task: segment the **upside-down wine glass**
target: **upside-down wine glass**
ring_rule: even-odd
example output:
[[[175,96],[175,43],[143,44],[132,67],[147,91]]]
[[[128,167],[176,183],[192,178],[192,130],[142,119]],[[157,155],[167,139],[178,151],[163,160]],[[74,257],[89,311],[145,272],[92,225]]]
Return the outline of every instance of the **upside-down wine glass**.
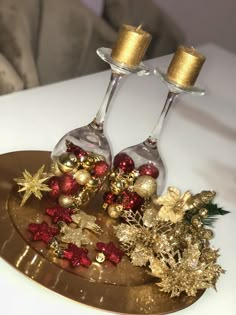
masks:
[[[130,74],[134,73],[140,76],[144,75],[148,75],[150,71],[142,62],[135,68],[130,68],[124,65],[122,65],[113,60],[111,56],[111,49],[102,47],[97,50],[99,57],[110,65],[111,69],[111,74],[109,83],[104,97],[101,105],[94,119],[88,125],[74,129],[63,136],[53,149],[51,156],[54,162],[58,162],[59,157],[67,150],[66,142],[71,142],[76,145],[79,146],[85,150],[91,151],[103,156],[106,161],[110,163],[111,159],[111,153],[109,144],[104,133],[104,123],[107,111],[112,99],[112,97],[117,87],[120,80],[126,76]]]
[[[148,41],[143,39],[143,33],[150,35],[142,30],[141,27],[135,28],[124,24],[119,33],[116,44],[113,49],[105,48],[99,48],[97,51],[98,56],[104,61],[110,65],[111,69],[111,77],[102,103],[94,119],[87,125],[73,130],[64,135],[54,148],[51,154],[53,164],[59,172],[72,174],[79,185],[83,186],[83,191],[80,191],[80,197],[72,198],[74,203],[80,206],[87,202],[91,197],[91,192],[95,192],[99,190],[103,183],[106,175],[111,165],[111,153],[110,146],[104,132],[104,122],[109,105],[120,80],[126,76],[133,73],[140,76],[147,75],[151,72],[141,61],[150,41],[148,36]],[[126,58],[137,61],[135,65],[126,62]],[[136,46],[141,44],[138,56]],[[65,206],[65,202],[61,205]],[[70,205],[72,202],[70,199]]]
[[[115,168],[119,164],[123,157],[125,159],[131,158],[134,166],[139,172],[140,175],[150,175],[156,179],[157,183],[157,194],[160,195],[165,187],[166,179],[166,169],[159,151],[159,141],[164,122],[167,115],[177,96],[184,93],[194,95],[204,95],[205,91],[202,89],[194,86],[196,79],[205,60],[205,57],[201,55],[193,48],[179,47],[174,56],[169,66],[167,73],[157,68],[154,71],[155,75],[167,85],[169,90],[166,101],[156,124],[150,134],[144,142],[124,149],[117,154],[114,160],[114,164]],[[131,163],[128,159],[127,163]]]

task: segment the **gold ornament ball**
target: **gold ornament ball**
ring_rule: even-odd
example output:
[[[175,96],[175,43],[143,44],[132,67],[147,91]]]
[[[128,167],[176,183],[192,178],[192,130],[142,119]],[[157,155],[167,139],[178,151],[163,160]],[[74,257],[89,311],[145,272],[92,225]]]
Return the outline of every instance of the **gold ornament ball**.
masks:
[[[105,254],[101,252],[99,252],[96,256],[96,261],[99,263],[103,263],[105,260]]]
[[[134,190],[139,196],[143,198],[147,198],[151,197],[154,193],[156,193],[157,188],[157,184],[155,179],[152,177],[148,175],[143,175],[138,177],[134,185]]]
[[[201,220],[200,216],[196,215],[192,217],[191,222],[193,225],[194,226],[197,228],[201,228],[203,225],[202,221]]]
[[[116,195],[121,193],[122,191],[128,187],[128,182],[126,182],[123,180],[117,180],[119,179],[112,181],[110,184],[110,188],[112,193],[116,194]]]
[[[112,180],[113,180],[117,177],[117,173],[113,171],[109,174],[109,179]]]
[[[214,237],[214,234],[212,230],[210,229],[205,229],[203,234],[205,239],[210,240]]]
[[[58,166],[59,170],[64,173],[68,173],[72,171],[77,165],[77,159],[75,155],[71,153],[64,153],[59,157]]]
[[[120,215],[123,209],[123,206],[118,204],[111,204],[113,205],[109,205],[108,209],[107,212],[108,210],[108,214],[111,218],[115,219],[119,218]]]
[[[73,202],[73,200],[71,196],[65,195],[60,195],[58,201],[60,206],[64,208],[68,208],[72,206]]]
[[[81,205],[87,202],[89,199],[90,198],[89,193],[87,190],[88,189],[83,189],[79,194],[77,198],[76,197],[76,202],[77,200],[80,205]]]
[[[99,183],[100,185],[99,179],[91,178],[88,182],[86,186],[89,191],[96,191],[98,189]]]
[[[89,156],[87,156],[82,162],[82,167],[87,170],[90,170],[93,166],[95,162],[93,157]]]
[[[91,175],[88,171],[84,169],[81,169],[77,171],[74,175],[74,177],[77,183],[81,185],[86,185],[91,179]]]
[[[205,208],[203,208],[199,210],[199,214],[202,218],[206,218],[208,214],[208,210]]]

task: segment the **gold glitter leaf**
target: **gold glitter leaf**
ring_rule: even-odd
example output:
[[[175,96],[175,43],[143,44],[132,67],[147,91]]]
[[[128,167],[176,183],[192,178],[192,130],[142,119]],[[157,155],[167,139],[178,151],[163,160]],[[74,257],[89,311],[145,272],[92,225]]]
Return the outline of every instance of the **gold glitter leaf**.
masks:
[[[102,232],[102,231],[101,227],[96,224],[95,221],[96,221],[96,217],[91,215],[89,215],[82,211],[78,212],[80,213],[74,214],[71,217],[74,223],[75,222],[80,228],[85,229],[87,229],[93,231],[94,233],[101,234]]]
[[[76,228],[72,228],[67,225],[66,223],[62,222],[60,222],[60,226],[61,228],[60,232],[64,235],[61,236],[61,240],[66,243],[72,243],[79,247],[82,245],[85,245],[89,243],[89,239],[88,239],[84,236],[83,231],[81,227]]]
[[[219,265],[212,263],[208,264],[200,262],[199,258],[201,253],[197,245],[189,244],[187,249],[184,250],[182,258],[169,268],[169,270],[163,274],[161,278],[161,282],[156,284],[162,289],[160,290],[167,293],[171,293],[171,297],[179,296],[184,290],[189,296],[195,296],[198,290],[202,289],[206,289],[211,287],[215,288],[216,281],[217,281],[221,273],[224,273],[224,271]]]

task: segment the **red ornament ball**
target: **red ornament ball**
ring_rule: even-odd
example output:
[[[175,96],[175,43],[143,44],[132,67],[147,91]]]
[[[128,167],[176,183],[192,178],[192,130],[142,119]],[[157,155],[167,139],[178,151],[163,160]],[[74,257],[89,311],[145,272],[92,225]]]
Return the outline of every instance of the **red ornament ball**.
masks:
[[[109,165],[104,161],[99,161],[95,163],[93,170],[93,175],[96,177],[102,177],[106,175],[109,169]]]
[[[61,191],[60,190],[60,178],[55,176],[51,178],[50,177],[48,184],[48,185],[51,190],[52,191],[49,191],[48,195],[52,198],[54,199],[55,197],[55,199],[59,197]]]
[[[70,175],[66,174],[67,175],[63,175],[60,179],[60,185],[61,193],[67,195],[73,195],[77,193],[80,187],[74,178]]]
[[[133,160],[128,154],[124,153],[120,153],[115,156],[113,164],[114,164],[114,168],[117,168],[121,170],[125,173],[127,173],[131,172],[134,168],[134,162]]]
[[[137,210],[139,208],[140,208],[144,201],[145,200],[141,197],[135,192],[131,192],[127,190],[126,190],[124,191],[123,191],[121,195],[122,195],[122,199],[121,203],[125,210],[126,209]]]
[[[75,145],[71,142],[69,142],[65,145],[67,145],[67,152],[72,152],[78,159],[82,159],[81,158],[88,155],[88,153],[80,147]]]
[[[156,179],[159,175],[159,171],[157,167],[152,163],[147,163],[142,165],[138,168],[140,175],[147,175],[151,176]]]
[[[103,196],[103,198],[104,202],[108,204],[112,204],[116,202],[117,196],[110,192],[105,192]]]

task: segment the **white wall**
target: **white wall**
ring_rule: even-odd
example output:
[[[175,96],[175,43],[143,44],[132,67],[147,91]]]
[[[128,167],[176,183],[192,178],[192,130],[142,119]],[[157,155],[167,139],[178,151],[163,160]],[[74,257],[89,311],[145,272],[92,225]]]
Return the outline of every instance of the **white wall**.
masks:
[[[213,42],[223,47],[236,53],[236,35],[232,36],[236,30],[236,0],[160,0],[153,0],[170,15],[186,34],[187,43],[195,46],[198,44],[209,42]]]

